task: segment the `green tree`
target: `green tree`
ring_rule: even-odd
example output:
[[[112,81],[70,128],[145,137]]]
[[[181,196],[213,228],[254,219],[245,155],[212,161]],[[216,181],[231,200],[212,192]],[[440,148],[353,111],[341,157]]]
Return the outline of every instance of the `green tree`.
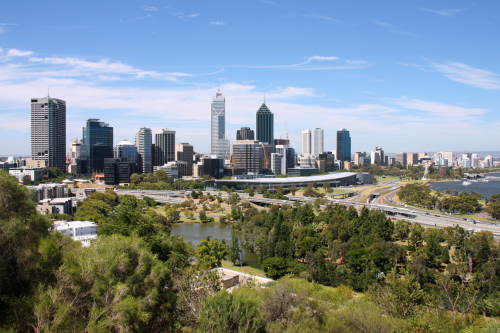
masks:
[[[409,317],[415,315],[419,310],[425,306],[427,299],[426,294],[419,284],[416,280],[415,276],[406,269],[402,271],[402,277],[398,274],[395,269],[388,273],[383,283],[370,286],[367,295],[368,299],[374,303],[380,306],[390,315],[401,318]]]
[[[24,175],[22,178],[22,183],[23,185],[27,185],[32,181],[31,176],[28,175]]]
[[[221,191],[228,192],[229,188],[228,187],[224,185],[221,189]]]
[[[412,225],[411,230],[410,228],[411,233],[409,241],[409,245],[408,247],[409,251],[415,251],[420,247],[421,247],[423,243],[423,239],[422,235],[425,229],[420,225],[420,224],[416,223]]]
[[[141,178],[140,177],[137,173],[133,173],[130,177],[130,181],[133,185],[137,185],[141,182]]]
[[[207,220],[207,216],[205,212],[203,210],[199,212],[199,218],[201,222],[205,222]]]
[[[412,223],[406,220],[402,219],[401,220],[397,220],[395,224],[395,234],[396,238],[401,240],[402,241],[408,240],[408,237],[410,233],[411,224]]]
[[[272,257],[266,259],[262,262],[261,266],[266,274],[268,276],[274,279],[280,278],[281,276],[285,275],[287,268],[286,262],[285,259],[278,257]]]
[[[237,291],[230,293],[224,289],[213,296],[205,299],[200,308],[200,314],[197,323],[197,331],[202,333],[209,332],[213,332],[256,333],[265,331],[265,327],[264,323],[260,317],[257,303],[245,294]]]
[[[55,167],[49,167],[48,170],[48,176],[50,179],[57,178],[63,175],[63,173],[59,168]]]
[[[238,239],[234,230],[231,230],[231,244],[228,248],[228,254],[229,260],[234,264],[232,265],[236,265],[236,262],[239,261],[241,262],[241,257],[240,259],[241,254],[241,250],[240,248]]]
[[[291,192],[294,197],[297,190],[295,186],[291,186],[290,188],[289,186],[289,191]]]
[[[32,326],[37,327],[42,331],[92,331],[96,332],[113,331],[155,331],[159,327],[167,331],[173,330],[176,322],[174,313],[175,309],[175,295],[172,290],[172,283],[167,265],[156,258],[148,249],[145,243],[139,239],[119,236],[103,237],[89,248],[76,247],[65,255],[63,264],[57,273],[57,283],[53,286],[40,286],[35,294],[33,310],[34,317]]]
[[[200,266],[206,268],[213,268],[221,266],[221,260],[227,256],[227,250],[225,245],[217,241],[217,239],[210,240],[202,240],[196,245],[197,249],[196,248],[195,256]]]
[[[168,177],[167,173],[163,170],[157,170],[155,176],[157,182],[162,182],[166,181]]]

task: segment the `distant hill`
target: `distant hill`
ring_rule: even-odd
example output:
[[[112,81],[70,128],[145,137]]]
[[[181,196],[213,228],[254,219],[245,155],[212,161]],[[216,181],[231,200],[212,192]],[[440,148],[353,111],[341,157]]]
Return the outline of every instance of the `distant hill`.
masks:
[[[480,156],[478,157],[484,157],[488,155],[492,155],[494,157],[500,157],[500,151],[482,151],[476,152],[472,151],[471,153],[476,153]],[[395,158],[396,157],[396,153],[386,153],[387,156]],[[406,152],[409,153],[420,153],[418,152]],[[456,155],[460,153],[454,152],[455,156]],[[429,151],[426,152],[429,154]]]

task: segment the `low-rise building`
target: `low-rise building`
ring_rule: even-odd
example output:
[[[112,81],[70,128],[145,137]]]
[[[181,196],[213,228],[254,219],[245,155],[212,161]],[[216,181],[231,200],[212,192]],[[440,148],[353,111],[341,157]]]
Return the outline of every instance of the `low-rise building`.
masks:
[[[39,181],[43,179],[45,171],[45,168],[32,167],[26,166],[22,166],[24,167],[14,168],[9,169],[9,173],[17,178],[19,183],[23,183],[23,177],[25,176],[29,176],[32,182],[33,181]]]
[[[54,199],[44,199],[40,200],[39,204],[36,208],[38,212],[44,215],[51,214],[64,214],[73,215],[75,211],[76,207],[72,198],[56,198]]]
[[[82,201],[96,191],[96,189],[94,188],[80,188],[76,191],[75,196],[78,201]]]
[[[54,222],[55,230],[61,233],[66,236],[70,236],[73,240],[81,242],[83,246],[88,247],[90,246],[92,240],[97,237],[97,227],[96,223],[88,221],[63,221],[59,222]]]
[[[58,184],[48,183],[40,184],[36,186],[26,186],[35,192],[35,200],[38,201],[45,199],[64,198],[65,196],[65,189],[64,185]]]
[[[288,169],[287,172],[290,178],[291,177],[296,177],[311,176],[319,173],[319,169],[317,168],[310,167],[306,166],[299,166],[301,167],[292,168]]]

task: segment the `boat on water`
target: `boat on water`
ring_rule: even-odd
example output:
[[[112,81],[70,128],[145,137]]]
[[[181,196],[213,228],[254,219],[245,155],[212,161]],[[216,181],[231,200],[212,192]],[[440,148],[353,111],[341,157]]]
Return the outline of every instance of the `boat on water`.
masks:
[[[463,186],[467,186],[472,185],[472,183],[468,181],[464,181],[462,184]]]

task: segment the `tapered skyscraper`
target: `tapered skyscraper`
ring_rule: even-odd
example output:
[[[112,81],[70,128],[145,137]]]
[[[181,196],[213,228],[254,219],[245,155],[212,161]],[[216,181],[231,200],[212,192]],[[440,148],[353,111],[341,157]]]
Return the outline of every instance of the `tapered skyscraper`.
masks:
[[[266,142],[271,145],[274,145],[274,115],[268,107],[265,101],[264,101],[261,106],[258,110],[256,114],[256,139],[260,142]]]
[[[47,167],[58,167],[61,171],[66,172],[66,102],[62,100],[48,97],[42,98],[35,98],[31,99],[31,159],[45,162]]]
[[[227,159],[230,158],[230,149],[229,140],[226,139],[225,130],[225,98],[221,92],[220,91],[220,87],[213,99],[211,106],[211,155],[217,155],[218,158],[223,158]]]

